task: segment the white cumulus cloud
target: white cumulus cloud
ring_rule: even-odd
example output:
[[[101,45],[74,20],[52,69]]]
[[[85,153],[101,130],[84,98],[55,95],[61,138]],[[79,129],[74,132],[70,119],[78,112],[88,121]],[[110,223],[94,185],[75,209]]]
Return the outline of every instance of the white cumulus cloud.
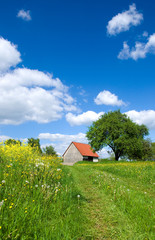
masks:
[[[135,43],[135,47],[130,48],[126,41],[123,44],[123,48],[118,55],[118,58],[122,60],[132,58],[130,59],[136,60],[140,58],[144,58],[146,57],[148,53],[153,54],[155,54],[155,33],[151,35],[150,35],[146,43],[141,42],[137,42]]]
[[[31,19],[30,11],[29,10],[25,11],[26,10],[22,9],[18,12],[17,17],[18,17],[26,21],[30,21]]]
[[[129,30],[132,26],[136,26],[140,24],[143,19],[143,14],[138,12],[136,8],[136,6],[133,2],[133,4],[129,6],[129,10],[125,11],[124,11],[121,13],[119,13],[111,19],[108,23],[107,27],[107,31],[109,35],[116,35],[122,32]]]
[[[103,105],[101,104],[115,106],[121,106],[126,104],[121,100],[118,99],[118,95],[117,97],[116,95],[111,93],[110,91],[105,90],[101,92],[100,92],[94,100],[94,102],[98,105]]]
[[[76,110],[76,108],[73,104],[74,100],[68,93],[68,88],[57,78],[53,79],[51,75],[42,72],[37,70],[32,70],[24,68],[19,68],[4,75],[0,76],[0,90],[1,94],[0,103],[0,124],[18,124],[22,123],[26,121],[35,121],[39,123],[46,123],[60,119],[62,116],[63,112],[70,110]]]
[[[151,130],[155,129],[155,111],[153,110],[144,110],[139,112],[134,110],[132,110],[127,112],[126,111],[127,116],[132,119],[132,120],[138,124],[141,124],[139,125],[143,124],[145,125]]]
[[[70,122],[68,123],[72,126],[84,125],[88,125],[92,123],[92,122],[97,120],[100,116],[104,114],[104,112],[97,113],[93,111],[88,111],[86,112],[85,112],[81,114],[77,115],[70,113],[66,114],[66,118],[67,122]]]
[[[0,101],[0,124],[18,124],[22,123],[26,121],[35,121],[39,123],[46,123],[60,119],[62,115],[68,112],[77,110],[74,99],[70,95],[68,92],[69,88],[63,84],[59,78],[53,78],[52,74],[41,72],[43,71],[29,69],[25,68],[16,68],[12,70],[11,67],[15,66],[21,61],[20,57],[20,53],[17,51],[16,46],[7,40],[0,38]]]
[[[0,142],[3,142],[9,139],[13,139],[11,137],[3,135],[0,135]]]
[[[0,40],[0,71],[1,73],[7,71],[10,67],[14,67],[19,63],[21,62],[21,58],[20,57],[21,55],[19,51],[17,50],[17,46],[12,43],[9,41],[1,37]]]

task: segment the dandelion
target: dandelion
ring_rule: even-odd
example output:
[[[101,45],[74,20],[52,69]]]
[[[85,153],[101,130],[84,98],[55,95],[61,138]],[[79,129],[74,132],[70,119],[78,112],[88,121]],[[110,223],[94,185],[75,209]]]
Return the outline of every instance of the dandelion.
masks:
[[[77,195],[77,198],[80,198],[80,195]]]
[[[35,202],[35,200],[31,201],[34,202]]]
[[[9,206],[10,210],[12,207],[13,206]]]
[[[2,228],[0,225],[0,230]]]
[[[2,179],[2,183],[5,183],[7,181],[3,180]]]

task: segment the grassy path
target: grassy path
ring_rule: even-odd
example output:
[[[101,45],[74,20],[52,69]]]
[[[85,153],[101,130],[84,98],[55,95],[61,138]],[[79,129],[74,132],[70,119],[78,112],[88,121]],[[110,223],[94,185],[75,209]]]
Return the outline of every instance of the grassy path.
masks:
[[[87,219],[86,236],[88,236],[80,239],[100,239],[143,240],[153,240],[155,236],[153,232],[153,209],[151,209],[153,205],[154,193],[150,188],[146,195],[145,188],[145,184],[134,184],[134,179],[131,178],[131,173],[125,177],[117,174],[114,172],[107,172],[106,168],[104,172],[102,167],[92,167],[91,165],[83,166],[77,165],[72,166],[74,167],[68,167],[74,179],[74,183],[79,191],[80,195],[81,207]],[[146,183],[146,188],[147,190],[148,183]]]
[[[98,191],[96,187],[92,186],[92,184],[88,175],[84,174],[84,172],[77,168],[72,168],[70,169],[73,175],[73,177],[77,185],[77,187],[80,191],[82,199],[83,198],[86,200],[83,206],[85,214],[86,214],[88,221],[89,231],[87,235],[95,239],[107,239],[109,238],[104,238],[106,235],[106,225],[107,225],[103,215],[104,204],[105,203],[101,201],[102,197],[100,193]]]

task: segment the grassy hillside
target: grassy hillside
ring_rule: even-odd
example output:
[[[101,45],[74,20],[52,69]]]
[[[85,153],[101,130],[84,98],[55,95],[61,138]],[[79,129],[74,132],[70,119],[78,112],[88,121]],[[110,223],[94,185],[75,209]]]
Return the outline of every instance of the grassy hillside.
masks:
[[[124,163],[106,162],[95,164],[83,163],[72,166],[63,166],[59,158],[54,158],[40,155],[30,147],[25,145],[20,146],[18,145],[7,146],[1,145],[0,150],[0,240],[13,239],[17,239],[21,240],[32,239],[52,240],[59,239],[69,240],[96,239],[155,239],[154,224],[155,220],[154,216],[155,208],[155,162],[142,162]]]
[[[92,227],[92,232],[95,239],[155,239],[155,187],[155,162],[137,162],[127,163],[115,163],[89,164],[86,163],[82,164],[78,164],[72,167],[71,170],[81,191],[83,196],[85,197],[87,201],[85,210],[89,219],[91,219],[90,223]],[[93,228],[94,227],[95,231],[93,234]]]

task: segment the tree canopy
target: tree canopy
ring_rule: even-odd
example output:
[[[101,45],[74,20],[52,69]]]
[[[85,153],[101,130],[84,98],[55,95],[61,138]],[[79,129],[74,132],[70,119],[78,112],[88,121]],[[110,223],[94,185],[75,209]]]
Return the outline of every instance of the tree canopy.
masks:
[[[118,160],[120,157],[125,156],[129,158],[130,159],[142,159],[145,153],[144,149],[148,146],[147,142],[148,141],[144,140],[144,137],[149,134],[148,129],[145,125],[139,125],[133,122],[126,114],[122,114],[119,109],[118,111],[110,112],[106,113],[103,115],[89,127],[89,129],[86,134],[86,135],[88,139],[89,143],[94,150],[97,151],[101,150],[103,147],[108,146],[111,148],[115,155],[115,160]]]
[[[32,138],[28,138],[28,145],[29,145],[34,148],[37,149],[41,154],[42,152],[40,145],[40,141],[37,137],[37,139]]]
[[[6,146],[7,145],[17,145],[15,144],[21,145],[21,141],[19,140],[12,139],[8,139],[4,142]]]
[[[152,153],[152,160],[155,160],[155,143],[154,141],[151,145]]]
[[[52,145],[48,145],[50,146],[45,146],[47,147],[43,148],[43,152],[45,152],[45,154],[53,156],[57,156],[57,154],[53,146]]]

